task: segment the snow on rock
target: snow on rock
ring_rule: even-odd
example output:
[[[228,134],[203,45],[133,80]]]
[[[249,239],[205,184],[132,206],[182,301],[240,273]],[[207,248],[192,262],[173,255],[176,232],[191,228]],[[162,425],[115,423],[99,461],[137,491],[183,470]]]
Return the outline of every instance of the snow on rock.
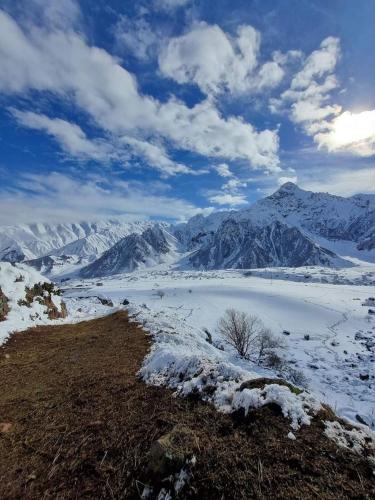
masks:
[[[331,439],[339,446],[348,449],[357,454],[361,455],[365,452],[368,458],[375,467],[375,434],[368,429],[367,427],[362,425],[360,426],[354,427],[350,430],[346,428],[338,421],[325,421],[325,430],[324,432],[327,437]]]
[[[0,324],[0,345],[6,340],[10,333],[28,328],[30,326],[50,323],[52,319],[64,318],[66,314],[65,306],[59,294],[59,290],[52,285],[48,280],[33,269],[23,264],[13,265],[6,262],[0,262],[0,288],[4,297],[6,297],[7,305],[8,310]]]
[[[315,415],[322,408],[318,401],[311,395],[305,391],[296,396],[288,387],[275,384],[266,385],[264,389],[245,389],[240,392],[236,392],[232,404],[234,409],[244,408],[247,415],[249,409],[262,407],[267,404],[274,403],[280,407],[284,417],[289,417],[291,421],[291,425],[293,429],[297,429],[302,425],[309,425],[311,421],[311,415]]]

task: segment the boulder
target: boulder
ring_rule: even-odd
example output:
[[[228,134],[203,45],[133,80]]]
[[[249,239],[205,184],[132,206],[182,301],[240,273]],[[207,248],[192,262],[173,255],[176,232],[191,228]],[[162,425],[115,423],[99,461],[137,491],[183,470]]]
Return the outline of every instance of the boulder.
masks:
[[[159,478],[165,477],[180,470],[193,455],[194,447],[196,441],[194,433],[192,430],[181,424],[177,424],[170,432],[162,436],[152,444],[149,454],[149,461],[148,465],[149,473]]]

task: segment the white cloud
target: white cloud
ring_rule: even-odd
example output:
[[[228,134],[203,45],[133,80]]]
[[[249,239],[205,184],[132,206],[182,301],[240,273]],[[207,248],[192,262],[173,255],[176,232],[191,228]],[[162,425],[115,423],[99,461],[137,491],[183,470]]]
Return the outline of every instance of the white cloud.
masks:
[[[237,117],[224,118],[210,100],[203,101],[190,108],[182,102],[172,98],[163,103],[153,98],[140,93],[135,77],[122,67],[112,56],[102,49],[88,46],[84,39],[71,31],[64,32],[34,27],[24,32],[10,16],[0,10],[0,91],[7,93],[24,93],[30,90],[52,93],[62,98],[68,99],[90,116],[94,123],[106,133],[120,137],[125,136],[144,141],[163,141],[175,149],[186,150],[213,158],[248,160],[249,166],[278,171],[278,133],[270,130],[257,131],[252,125]]]
[[[16,119],[19,124],[29,128],[43,131],[54,138],[60,145],[65,152],[74,157],[81,158],[81,157],[99,161],[109,160],[115,153],[114,148],[109,144],[101,140],[90,140],[79,126],[61,119],[56,118],[52,119],[44,115],[28,111],[26,112],[15,109],[10,109],[11,113]]]
[[[340,43],[338,38],[332,37],[328,37],[322,41],[319,49],[314,51],[307,59],[301,71],[298,72],[294,77],[291,83],[291,89],[307,89],[315,80],[333,72],[334,71],[338,60],[340,56]]]
[[[278,185],[280,186],[288,182],[297,183],[298,177],[294,175],[295,176],[283,176],[278,178],[277,181]]]
[[[342,171],[328,172],[321,179],[315,180],[306,180],[301,182],[301,187],[314,191],[327,192],[338,195],[345,196],[350,196],[359,193],[375,193],[375,167],[365,167],[363,168],[353,168]]]
[[[308,56],[304,63],[302,68],[294,77],[291,82],[290,88],[282,93],[279,99],[271,99],[270,104],[271,111],[276,112],[287,110],[292,121],[303,126],[306,132],[312,135],[315,133],[320,121],[340,112],[340,107],[336,105],[331,105],[326,103],[330,96],[330,92],[335,89],[338,85],[335,75],[333,73],[340,56],[340,43],[338,39],[333,37],[329,37],[322,41],[320,48]]]
[[[233,178],[229,180],[224,184],[223,183],[222,189],[224,189],[228,190],[232,192],[236,192],[239,188],[242,188],[247,186],[247,183],[242,181],[241,180],[236,178]]]
[[[260,46],[260,34],[252,26],[244,25],[238,28],[236,38],[225,33],[218,25],[209,25],[204,22],[196,22],[186,34],[171,39],[159,55],[159,66],[162,73],[180,83],[196,83],[205,94],[216,94],[226,91],[235,93],[249,91],[257,92],[267,88],[272,88],[278,85],[284,76],[284,70],[280,63],[281,59],[279,53],[275,53],[275,60],[260,65],[258,61]]]
[[[241,194],[221,193],[222,194],[217,194],[210,197],[209,200],[213,203],[220,205],[224,205],[235,206],[243,205],[248,203],[245,196]]]
[[[117,47],[121,52],[129,53],[141,60],[146,60],[156,53],[157,48],[161,40],[161,34],[155,31],[154,30],[146,19],[142,17],[134,19],[124,15],[120,17],[114,29],[114,35],[116,39]]]
[[[22,25],[29,26],[33,24],[46,27],[49,29],[60,29],[69,30],[80,27],[81,21],[81,12],[78,0],[1,0],[2,7],[9,12],[14,12]]]
[[[190,0],[153,0],[154,2],[154,6],[158,9],[168,11],[172,11],[176,9],[184,6],[190,3],[192,1]]]
[[[183,220],[198,213],[209,213],[211,209],[202,210],[183,200],[159,194],[153,190],[153,186],[147,185],[140,186],[136,184],[120,182],[109,184],[106,178],[90,178],[82,180],[57,173],[51,173],[47,175],[29,175],[19,178],[15,188],[6,190],[0,187],[0,224],[13,224],[40,221],[67,221],[90,220],[113,216],[125,216],[129,219],[136,220],[152,217],[167,218],[178,220]]]
[[[169,158],[163,146],[129,137],[123,137],[122,142],[130,146],[136,153],[144,158],[152,166],[160,170],[163,175],[173,175],[179,173],[192,173],[192,170],[184,165],[173,161]]]
[[[229,177],[233,176],[233,174],[230,170],[229,166],[227,164],[224,163],[214,166],[214,168],[220,177]]]

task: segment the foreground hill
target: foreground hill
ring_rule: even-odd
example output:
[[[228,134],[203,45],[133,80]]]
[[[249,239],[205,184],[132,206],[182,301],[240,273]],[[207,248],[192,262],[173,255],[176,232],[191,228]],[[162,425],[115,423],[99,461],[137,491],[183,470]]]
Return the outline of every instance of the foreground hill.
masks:
[[[274,404],[251,410],[247,417],[241,411],[230,415],[217,412],[214,407],[193,398],[176,398],[169,389],[145,385],[136,374],[150,346],[150,338],[134,323],[129,323],[125,311],[93,321],[54,327],[39,327],[14,335],[2,349],[0,360],[0,379],[8,381],[0,393],[0,498],[140,498],[172,498],[223,498],[233,499],[262,498],[373,498],[375,493],[372,467],[366,460],[335,444],[325,436],[322,419],[334,419],[333,413],[326,410],[293,434],[296,439],[289,437],[289,421],[282,416],[280,408]]]

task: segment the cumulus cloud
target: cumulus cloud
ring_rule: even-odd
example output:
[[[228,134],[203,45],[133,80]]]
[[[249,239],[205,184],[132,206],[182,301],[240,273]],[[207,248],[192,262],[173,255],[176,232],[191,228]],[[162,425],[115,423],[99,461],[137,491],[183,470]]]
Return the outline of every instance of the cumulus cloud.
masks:
[[[270,100],[270,109],[274,112],[282,112],[287,110],[292,121],[303,126],[306,132],[312,135],[315,133],[320,121],[340,112],[340,106],[332,105],[326,103],[330,96],[330,92],[335,89],[338,85],[334,72],[337,63],[340,56],[340,43],[338,39],[333,37],[329,37],[322,41],[320,48],[308,56],[304,63],[302,68],[293,78],[289,89],[283,92],[279,98]]]
[[[16,185],[12,188],[0,187],[0,224],[13,224],[40,221],[50,222],[65,221],[91,220],[94,213],[96,218],[115,216],[123,216],[133,220],[146,219],[152,217],[169,218],[175,220],[183,220],[198,213],[209,213],[211,209],[202,210],[187,202],[158,192],[158,185],[155,190],[152,185],[141,185],[134,183],[118,182],[109,184],[107,179],[100,177],[81,179],[54,172],[45,175],[27,175],[19,177]]]
[[[220,177],[232,177],[233,175],[228,165],[224,163],[221,163],[221,164],[214,166],[214,168]]]
[[[224,193],[220,193],[210,197],[209,200],[213,203],[220,205],[236,206],[243,205],[248,203],[246,199],[245,195],[239,194]]]
[[[260,33],[249,25],[242,25],[237,30],[236,36],[232,37],[216,25],[210,25],[202,21],[196,22],[186,34],[171,39],[159,55],[159,66],[161,71],[165,76],[174,79],[178,84],[195,83],[205,94],[218,94],[226,91],[234,93],[249,91],[256,92],[277,86],[285,75],[281,62],[286,62],[287,58],[282,59],[280,53],[275,53],[274,60],[269,61],[262,65],[258,62],[261,40]]]
[[[212,190],[207,192],[209,201],[218,205],[238,206],[247,203],[246,195],[242,191],[247,185],[247,181],[240,180],[229,168],[228,164],[220,164],[214,167],[220,177],[226,178],[226,182],[222,185],[220,190],[214,191]]]
[[[224,118],[211,100],[207,99],[191,107],[172,97],[163,103],[140,92],[135,77],[120,65],[117,60],[105,51],[88,45],[80,35],[73,31],[47,30],[43,28],[22,29],[9,15],[0,10],[0,91],[4,93],[24,93],[30,90],[49,93],[63,99],[68,99],[91,118],[96,126],[106,133],[120,137],[124,136],[145,141],[164,142],[175,149],[187,150],[197,154],[213,158],[246,160],[250,167],[278,171],[278,131],[268,130],[259,131],[239,117]]]
[[[43,131],[54,138],[68,155],[79,158],[86,158],[99,161],[109,160],[111,157],[116,156],[113,146],[101,140],[92,140],[88,139],[84,131],[77,125],[58,118],[51,119],[45,115],[27,111],[22,111],[15,109],[10,109],[11,113],[16,119],[19,124],[32,129]]]

